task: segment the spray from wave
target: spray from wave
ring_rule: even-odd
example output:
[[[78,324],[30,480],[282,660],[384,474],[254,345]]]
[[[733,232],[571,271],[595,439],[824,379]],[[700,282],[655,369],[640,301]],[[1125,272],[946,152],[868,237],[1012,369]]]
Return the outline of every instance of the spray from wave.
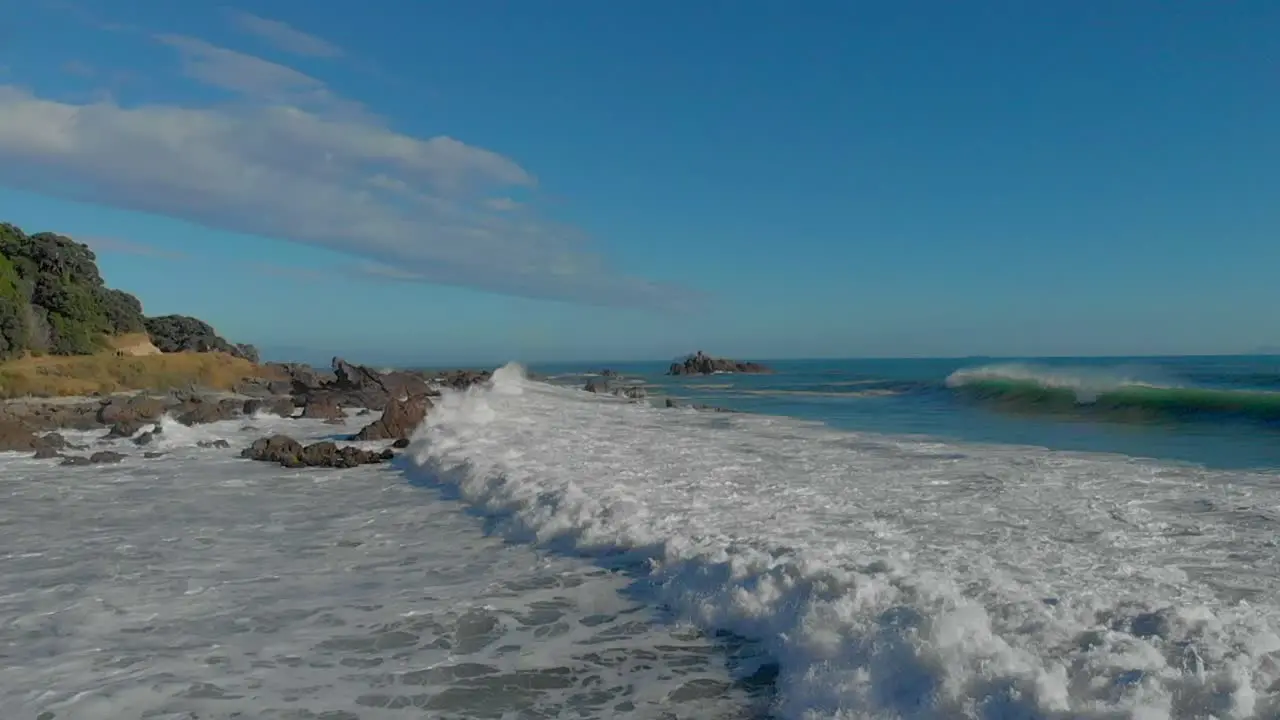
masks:
[[[766,417],[717,418],[600,401],[586,394],[527,381],[518,365],[498,370],[487,387],[447,392],[414,437],[410,452],[420,471],[484,512],[507,537],[627,566],[654,602],[689,622],[759,640],[776,666],[777,714],[782,717],[1058,718],[1273,717],[1280,671],[1276,607],[1222,604],[1215,585],[1191,578],[1160,555],[1168,522],[1126,501],[1140,489],[1153,496],[1140,468],[1086,457],[1030,456],[1028,449],[960,452],[946,446],[853,436]],[[1236,554],[1272,536],[1201,526],[1205,539],[1232,538]],[[1224,551],[1208,544],[1196,550],[1206,562]]]

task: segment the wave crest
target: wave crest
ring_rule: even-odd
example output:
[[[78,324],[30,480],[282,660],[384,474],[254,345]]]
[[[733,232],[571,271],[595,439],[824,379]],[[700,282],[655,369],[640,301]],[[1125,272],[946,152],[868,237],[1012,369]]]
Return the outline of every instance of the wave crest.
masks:
[[[958,370],[947,378],[946,385],[966,398],[995,404],[1002,408],[1014,411],[1100,415],[1117,420],[1164,420],[1192,421],[1226,416],[1262,422],[1280,422],[1280,393],[1272,391],[1192,387],[1145,382],[1133,378],[1085,370],[1040,368],[1027,365],[1009,364]]]

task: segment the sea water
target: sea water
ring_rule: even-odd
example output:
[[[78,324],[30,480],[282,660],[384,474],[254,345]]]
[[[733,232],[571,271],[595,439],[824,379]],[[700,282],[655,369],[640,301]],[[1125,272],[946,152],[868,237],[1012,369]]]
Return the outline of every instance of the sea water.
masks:
[[[656,390],[793,415],[715,413],[651,407],[562,386],[532,381],[511,365],[486,386],[444,396],[396,463],[348,470],[290,470],[236,458],[236,451],[258,436],[282,430],[308,440],[352,432],[367,418],[351,417],[345,427],[261,417],[190,428],[169,424],[156,459],[120,439],[100,445],[130,454],[119,466],[71,467],[9,454],[0,459],[0,717],[93,718],[958,718],[1272,718],[1280,716],[1279,476],[1263,462],[1220,463],[1018,442],[972,425],[1032,427],[1050,441],[1059,428],[1088,428],[1102,438],[1125,426],[1176,437],[1210,459],[1225,451],[1215,438],[1272,432],[1256,414],[1144,413],[1063,409],[1004,389],[963,398],[961,366],[891,378],[834,366],[759,377],[719,376],[674,381],[636,370]],[[916,414],[894,405],[877,428],[860,404],[892,401],[932,408]],[[816,371],[830,388],[795,387]],[[1000,366],[999,383],[1026,370]],[[71,434],[98,448],[97,434]],[[222,438],[231,449],[198,446]]]

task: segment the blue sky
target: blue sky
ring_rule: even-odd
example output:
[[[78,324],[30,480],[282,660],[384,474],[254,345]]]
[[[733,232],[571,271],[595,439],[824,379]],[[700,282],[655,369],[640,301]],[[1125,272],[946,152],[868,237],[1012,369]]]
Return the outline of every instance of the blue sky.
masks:
[[[675,1],[435,2],[262,2],[35,0],[10,6],[0,37],[0,216],[28,229],[61,231],[97,248],[109,284],[137,293],[149,313],[189,312],[273,354],[428,362],[665,358],[695,349],[747,357],[1215,353],[1280,344],[1280,67],[1280,4],[1269,2],[1032,3]]]

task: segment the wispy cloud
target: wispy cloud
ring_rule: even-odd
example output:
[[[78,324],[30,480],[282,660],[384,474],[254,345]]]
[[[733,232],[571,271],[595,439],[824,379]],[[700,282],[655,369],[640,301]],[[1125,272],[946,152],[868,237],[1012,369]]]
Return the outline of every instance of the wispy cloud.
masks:
[[[47,96],[0,80],[0,183],[71,198],[184,219],[218,229],[282,239],[343,252],[356,258],[340,275],[369,279],[456,285],[512,295],[592,304],[687,309],[700,294],[634,277],[610,267],[578,230],[548,221],[540,215],[538,198],[546,197],[533,174],[511,158],[448,136],[418,136],[397,132],[358,103],[336,95],[324,81],[290,67],[186,35],[137,31],[139,42],[159,42],[177,51],[187,77],[236,95],[236,102],[221,105],[123,104],[110,97],[81,102]],[[233,11],[239,27],[301,55],[335,57],[342,50],[280,22]],[[140,252],[141,246],[100,240],[103,252]],[[316,280],[330,274],[318,271],[287,274]]]
[[[183,60],[184,70],[188,76],[213,86],[261,100],[307,104],[333,101],[333,97],[323,82],[291,68],[250,55],[220,47],[199,39],[180,35],[161,34],[154,36],[156,40],[179,51]]]
[[[234,9],[231,13],[233,23],[244,32],[257,36],[281,50],[302,56],[317,57],[338,57],[344,54],[342,49],[334,44],[319,37],[301,31],[283,22],[262,17]]]
[[[446,136],[422,138],[399,133],[369,118],[337,114],[322,102],[313,110],[280,102],[281,95],[319,93],[324,87],[289,69],[188,38],[169,36],[166,41],[187,52],[191,75],[244,94],[251,102],[222,107],[124,106],[110,100],[76,103],[44,98],[16,86],[0,85],[0,182],[44,192],[197,222],[214,228],[278,238],[340,251],[396,270],[395,280],[460,285],[507,294],[594,304],[687,308],[690,292],[614,272],[575,230],[541,220],[532,207],[490,203],[509,189],[537,190],[535,176],[509,158]],[[229,69],[238,67],[246,76],[235,77]]]
[[[187,258],[185,254],[144,244],[113,238],[97,236],[76,236],[76,240],[87,245],[96,253],[118,254],[151,257],[177,260]]]

